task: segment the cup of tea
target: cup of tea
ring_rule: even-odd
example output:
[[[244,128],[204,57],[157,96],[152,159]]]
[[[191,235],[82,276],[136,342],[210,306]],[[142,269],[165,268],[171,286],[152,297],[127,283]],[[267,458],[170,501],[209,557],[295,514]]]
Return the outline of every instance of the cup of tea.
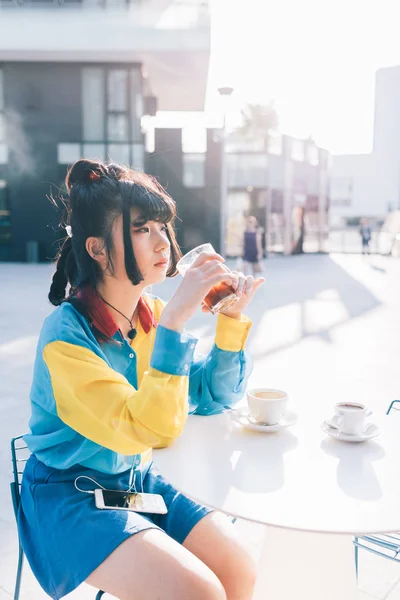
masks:
[[[368,410],[366,406],[362,404],[353,402],[340,402],[335,405],[335,414],[331,421],[332,425],[338,429],[342,433],[350,435],[356,435],[362,433],[365,428],[365,422],[366,418],[372,415],[372,411]]]
[[[289,398],[287,393],[281,390],[268,388],[258,388],[247,391],[247,401],[249,410],[249,414],[252,419],[258,423],[263,423],[269,425],[276,425],[284,418],[287,408]]]
[[[226,309],[231,305],[238,300],[238,298],[233,287],[223,282],[221,282],[212,288],[204,299],[202,303],[211,313],[215,314]],[[200,254],[204,252],[209,253],[216,253],[213,247],[210,243],[206,243],[195,248],[181,258],[177,265],[177,270],[183,277]],[[227,271],[230,270],[226,267]]]

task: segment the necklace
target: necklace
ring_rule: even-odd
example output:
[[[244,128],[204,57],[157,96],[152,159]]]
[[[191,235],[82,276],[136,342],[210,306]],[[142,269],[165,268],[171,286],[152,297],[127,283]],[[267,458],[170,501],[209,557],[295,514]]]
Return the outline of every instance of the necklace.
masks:
[[[130,340],[132,340],[136,337],[137,333],[137,331],[134,327],[131,319],[130,319],[119,310],[108,302],[101,296],[100,297],[101,299],[104,303],[117,312],[129,322],[131,329],[128,331],[127,336]]]

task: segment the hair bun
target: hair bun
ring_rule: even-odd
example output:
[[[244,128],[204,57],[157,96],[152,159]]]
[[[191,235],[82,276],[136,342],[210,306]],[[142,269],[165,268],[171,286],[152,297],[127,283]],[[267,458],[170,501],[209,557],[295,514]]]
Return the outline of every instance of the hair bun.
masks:
[[[68,192],[69,192],[74,185],[80,183],[87,184],[91,184],[96,181],[100,180],[102,175],[106,175],[104,167],[102,163],[85,159],[81,159],[74,163],[74,164],[68,172],[66,178],[65,182]]]

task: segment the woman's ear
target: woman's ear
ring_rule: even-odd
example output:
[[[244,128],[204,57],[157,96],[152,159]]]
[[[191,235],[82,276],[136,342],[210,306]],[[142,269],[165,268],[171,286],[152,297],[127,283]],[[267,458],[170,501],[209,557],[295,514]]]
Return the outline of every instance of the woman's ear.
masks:
[[[86,249],[91,258],[102,265],[105,265],[107,260],[105,245],[103,239],[98,237],[90,237],[86,239],[85,245]]]

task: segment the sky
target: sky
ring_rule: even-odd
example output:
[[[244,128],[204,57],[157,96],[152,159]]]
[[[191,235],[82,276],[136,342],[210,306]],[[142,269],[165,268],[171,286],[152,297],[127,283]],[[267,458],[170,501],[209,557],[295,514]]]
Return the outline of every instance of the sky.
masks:
[[[256,0],[211,0],[213,21],[211,55],[206,110],[211,113],[221,111],[220,100],[215,90],[224,84],[235,88],[229,108],[234,114],[240,104],[247,101],[258,103],[273,101],[278,112],[281,130],[291,135],[302,137],[312,136],[318,144],[335,154],[370,152],[372,148],[375,73],[378,68],[400,64],[400,38],[398,21],[399,3],[393,0]]]

